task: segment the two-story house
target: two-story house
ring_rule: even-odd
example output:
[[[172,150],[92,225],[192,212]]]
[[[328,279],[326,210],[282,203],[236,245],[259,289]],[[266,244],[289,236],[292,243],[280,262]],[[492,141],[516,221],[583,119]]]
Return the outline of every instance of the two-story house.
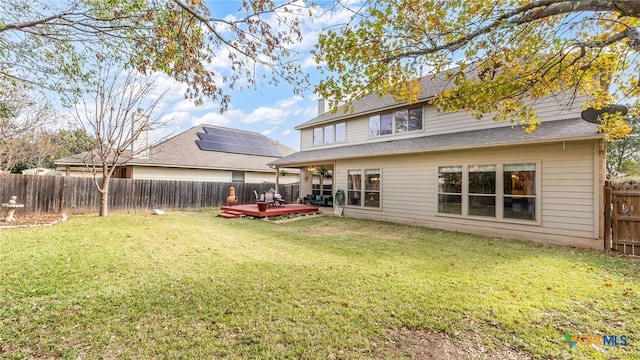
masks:
[[[297,126],[301,136],[301,150],[272,162],[275,167],[300,168],[300,194],[312,194],[312,169],[325,168],[332,172],[333,194],[342,189],[345,195],[343,215],[353,217],[389,221],[479,234],[549,243],[603,249],[603,193],[605,148],[604,135],[597,132],[597,126],[581,119],[583,99],[573,97],[573,93],[535,101],[535,107],[541,123],[535,132],[526,134],[522,127],[486,119],[479,121],[465,112],[440,112],[428,102],[449,83],[443,78],[424,77],[421,82],[422,92],[417,103],[397,103],[391,96],[370,95],[354,102],[352,112],[327,112],[324,100],[319,100],[319,115]]]

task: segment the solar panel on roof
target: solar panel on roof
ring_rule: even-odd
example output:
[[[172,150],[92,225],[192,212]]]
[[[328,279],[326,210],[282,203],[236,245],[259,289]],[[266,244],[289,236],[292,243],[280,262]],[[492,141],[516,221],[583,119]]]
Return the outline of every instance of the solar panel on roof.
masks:
[[[204,133],[197,133],[198,137],[202,140],[209,141],[220,141],[220,138],[216,135]]]
[[[196,140],[196,144],[198,145],[201,150],[210,151],[215,151],[215,149],[210,146],[211,142],[208,142],[200,140]]]
[[[196,142],[201,150],[253,155],[276,157],[282,157],[282,155],[273,142],[260,134],[235,131],[226,129],[207,127],[203,127],[205,133],[196,133],[199,138]]]

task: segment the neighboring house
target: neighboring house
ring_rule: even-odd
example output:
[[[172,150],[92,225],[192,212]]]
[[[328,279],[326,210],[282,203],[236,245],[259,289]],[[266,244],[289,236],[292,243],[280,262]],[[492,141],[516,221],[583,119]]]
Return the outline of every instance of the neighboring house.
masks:
[[[417,103],[396,103],[391,96],[368,96],[353,103],[353,112],[327,112],[324,100],[320,99],[318,116],[298,126],[301,136],[301,151],[272,162],[276,167],[300,168],[300,195],[312,193],[312,178],[310,170],[321,167],[332,171],[333,195],[339,189],[345,192],[344,216],[387,221],[508,238],[603,249],[603,189],[605,161],[604,135],[597,132],[597,126],[581,119],[583,98],[572,99],[573,94],[558,94],[535,104],[541,124],[535,132],[528,134],[519,126],[487,119],[478,121],[465,112],[440,112],[428,101],[449,84],[443,77],[424,77],[421,82],[422,92]]]
[[[38,175],[42,176],[47,175],[61,175],[61,173],[52,169],[38,167],[36,168],[32,168],[23,170],[20,172],[24,175]]]
[[[168,139],[156,145],[150,146],[147,151],[138,151],[136,156],[126,154],[120,160],[119,166],[113,176],[117,178],[151,179],[174,180],[253,183],[276,182],[276,169],[267,164],[295,151],[259,133],[245,131],[209,125],[199,125]],[[84,164],[88,154],[82,153],[55,161],[56,169],[66,176],[92,176]],[[285,184],[298,181],[298,169],[284,170],[285,175],[278,178],[279,183]],[[134,147],[145,148],[145,144],[135,144]],[[142,136],[142,141],[146,141],[146,136]]]

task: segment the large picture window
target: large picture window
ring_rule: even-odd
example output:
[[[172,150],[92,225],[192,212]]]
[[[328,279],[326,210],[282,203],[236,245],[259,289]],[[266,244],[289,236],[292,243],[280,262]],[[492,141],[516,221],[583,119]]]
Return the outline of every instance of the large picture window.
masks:
[[[380,208],[381,182],[381,174],[380,169],[366,169],[362,170],[348,170],[348,200],[347,204],[350,206],[355,206],[373,208]]]
[[[369,136],[373,137],[385,135],[403,133],[413,131],[422,130],[422,107],[416,107],[418,108],[405,109],[390,113],[374,115],[369,118]]]
[[[490,218],[512,220],[538,221],[539,216],[536,212],[537,196],[537,163],[515,163],[513,164],[498,164],[442,166],[438,168],[438,213]]]

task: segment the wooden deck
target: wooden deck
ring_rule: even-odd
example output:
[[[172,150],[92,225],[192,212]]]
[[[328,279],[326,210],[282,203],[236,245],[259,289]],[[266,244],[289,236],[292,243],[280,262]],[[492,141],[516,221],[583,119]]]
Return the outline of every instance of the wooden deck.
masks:
[[[296,204],[287,204],[277,207],[269,207],[266,211],[260,212],[256,204],[249,204],[245,205],[224,206],[220,208],[219,217],[232,218],[237,218],[243,215],[257,217],[267,217],[303,213],[314,213],[319,211],[318,207]]]

